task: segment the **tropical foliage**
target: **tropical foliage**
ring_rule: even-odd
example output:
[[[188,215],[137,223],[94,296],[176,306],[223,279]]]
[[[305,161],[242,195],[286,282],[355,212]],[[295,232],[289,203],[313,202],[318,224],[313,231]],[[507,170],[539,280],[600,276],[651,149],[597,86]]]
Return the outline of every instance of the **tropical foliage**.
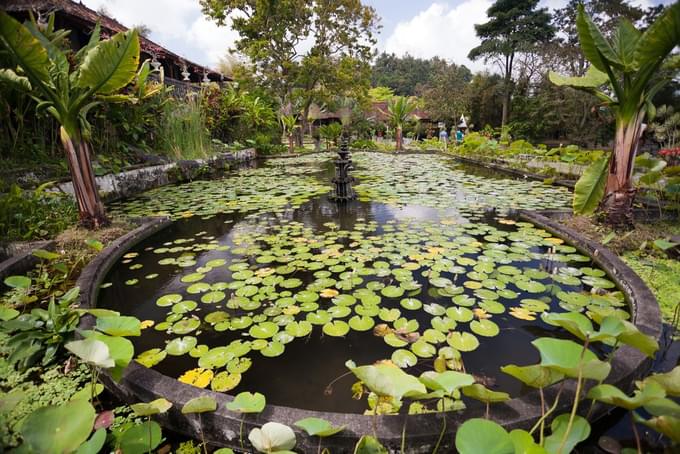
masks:
[[[628,21],[622,20],[611,39],[607,40],[592,19],[587,16],[583,7],[579,8],[577,26],[581,49],[591,65],[586,75],[579,77],[565,77],[551,72],[551,80],[558,85],[565,85],[594,94],[613,111],[616,122],[616,131],[613,151],[607,167],[596,163],[588,175],[599,171],[608,173],[602,206],[610,222],[615,224],[632,223],[632,208],[635,192],[632,182],[633,164],[644,129],[643,124],[646,115],[654,117],[653,98],[677,72],[677,57],[669,57],[674,48],[680,43],[680,4],[674,3],[644,32],[639,31]],[[574,205],[578,213],[590,213],[595,211],[596,203]],[[599,184],[600,178],[590,179],[587,185],[584,175],[581,188]],[[605,83],[611,91],[600,89]],[[601,191],[594,191],[599,196]]]
[[[108,222],[98,192],[94,177],[89,144],[90,127],[87,117],[88,112],[104,99],[120,101],[130,98],[114,95],[136,77],[139,62],[139,41],[136,31],[120,33],[108,40],[100,41],[99,28],[94,31],[88,44],[73,55],[63,49],[66,34],[42,33],[34,23],[21,24],[4,12],[0,12],[0,42],[15,64],[15,69],[4,68],[0,73],[3,80],[22,90],[30,91],[41,101],[39,107],[54,117],[60,123],[60,138],[67,158],[81,222],[88,227],[98,227]],[[73,68],[67,58],[74,58],[77,66]]]

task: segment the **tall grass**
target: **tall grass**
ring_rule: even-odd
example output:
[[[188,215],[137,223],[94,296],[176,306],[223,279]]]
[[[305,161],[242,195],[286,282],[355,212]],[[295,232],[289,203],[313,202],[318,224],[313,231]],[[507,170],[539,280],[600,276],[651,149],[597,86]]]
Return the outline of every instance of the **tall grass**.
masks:
[[[201,108],[200,95],[196,93],[189,93],[184,99],[171,101],[165,104],[163,114],[162,141],[164,151],[177,159],[187,159],[206,158],[211,152],[211,141],[206,127],[205,114]]]

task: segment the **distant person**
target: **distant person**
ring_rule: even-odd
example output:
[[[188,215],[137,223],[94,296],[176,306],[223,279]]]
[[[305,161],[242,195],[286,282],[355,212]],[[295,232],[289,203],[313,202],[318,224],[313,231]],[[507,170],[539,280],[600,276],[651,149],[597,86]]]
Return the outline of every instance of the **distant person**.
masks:
[[[447,150],[448,140],[448,134],[445,128],[444,128],[440,131],[439,135],[439,139],[441,143],[442,141],[444,145],[444,149]]]
[[[462,130],[460,129],[459,128],[456,132],[456,139],[457,143],[461,143],[462,142],[464,138],[464,134]]]

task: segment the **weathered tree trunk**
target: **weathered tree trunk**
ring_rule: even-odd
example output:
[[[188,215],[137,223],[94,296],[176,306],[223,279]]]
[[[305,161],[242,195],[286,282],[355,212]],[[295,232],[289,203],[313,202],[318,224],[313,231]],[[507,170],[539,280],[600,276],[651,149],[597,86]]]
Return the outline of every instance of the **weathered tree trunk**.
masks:
[[[91,229],[96,229],[109,224],[109,221],[106,216],[104,206],[99,196],[92,166],[89,145],[85,140],[79,139],[75,140],[67,134],[63,128],[61,130],[61,140],[65,151],[70,172],[75,197],[78,207],[79,212],[80,224],[85,227]]]
[[[631,122],[619,122],[615,137],[614,151],[610,162],[605,195],[601,207],[609,224],[623,226],[631,226],[633,222],[633,207],[636,191],[632,184],[632,175],[635,157],[637,153],[639,142],[643,132],[642,121],[645,113],[638,113]]]
[[[395,136],[396,142],[396,149],[398,150],[402,150],[402,126],[401,128],[400,126],[396,128]]]
[[[293,132],[290,132],[288,135],[288,143],[289,153],[294,153],[294,136]]]

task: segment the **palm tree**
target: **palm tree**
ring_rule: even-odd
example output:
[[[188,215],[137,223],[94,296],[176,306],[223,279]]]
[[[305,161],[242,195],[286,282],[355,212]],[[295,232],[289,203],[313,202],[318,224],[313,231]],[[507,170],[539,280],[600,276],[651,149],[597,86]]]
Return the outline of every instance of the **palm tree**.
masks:
[[[584,77],[566,77],[550,72],[550,79],[555,84],[568,86],[594,94],[613,112],[616,122],[615,140],[613,153],[592,165],[577,183],[574,200],[574,212],[587,214],[592,213],[600,206],[610,224],[630,224],[632,220],[632,209],[635,193],[632,177],[635,157],[644,128],[643,122],[646,115],[653,119],[655,110],[652,100],[656,93],[677,74],[680,63],[680,55],[669,57],[676,46],[680,45],[680,2],[676,2],[665,10],[657,20],[645,31],[641,32],[626,20],[622,20],[611,39],[607,40],[592,19],[586,15],[583,5],[578,6],[577,29],[582,52],[592,65]]]
[[[98,193],[91,161],[91,151],[89,141],[90,124],[87,120],[87,114],[93,107],[105,100],[121,101],[130,98],[115,94],[131,82],[137,74],[140,48],[137,30],[132,30],[114,35],[111,39],[100,41],[100,27],[96,26],[87,45],[73,55],[59,46],[64,34],[53,33],[53,16],[45,33],[41,32],[36,24],[30,22],[23,25],[3,11],[0,11],[0,48],[4,49],[17,67],[0,69],[0,80],[28,92],[38,103],[38,108],[52,115],[60,125],[60,138],[66,155],[79,212],[81,224],[89,228],[97,228],[108,223],[103,205]]]
[[[396,150],[402,150],[403,144],[403,128],[413,111],[417,108],[417,104],[413,98],[408,98],[399,96],[393,98],[388,101],[388,111],[387,113],[390,124],[395,128],[396,136]]]

